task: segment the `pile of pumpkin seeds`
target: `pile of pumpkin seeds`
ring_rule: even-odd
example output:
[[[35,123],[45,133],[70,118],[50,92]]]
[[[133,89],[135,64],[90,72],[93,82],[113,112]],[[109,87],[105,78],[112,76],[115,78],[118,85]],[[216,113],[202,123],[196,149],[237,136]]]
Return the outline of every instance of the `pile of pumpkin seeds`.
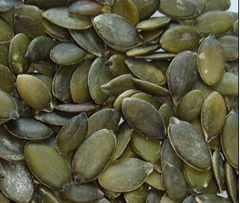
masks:
[[[21,203],[72,203],[77,202],[104,203],[238,203],[238,14],[228,11],[231,4],[230,0],[47,0],[0,0],[0,191],[0,203],[16,202]]]

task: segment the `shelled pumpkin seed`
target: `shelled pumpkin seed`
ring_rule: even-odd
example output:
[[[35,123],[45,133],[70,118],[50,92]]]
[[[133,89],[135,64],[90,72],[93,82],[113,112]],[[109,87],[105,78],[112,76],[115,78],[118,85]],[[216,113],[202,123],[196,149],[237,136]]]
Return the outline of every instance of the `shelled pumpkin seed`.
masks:
[[[0,203],[18,202],[35,203],[70,203],[74,202],[99,203],[238,203],[238,171],[239,166],[238,137],[238,57],[238,14],[228,10],[231,4],[230,0],[0,0]]]

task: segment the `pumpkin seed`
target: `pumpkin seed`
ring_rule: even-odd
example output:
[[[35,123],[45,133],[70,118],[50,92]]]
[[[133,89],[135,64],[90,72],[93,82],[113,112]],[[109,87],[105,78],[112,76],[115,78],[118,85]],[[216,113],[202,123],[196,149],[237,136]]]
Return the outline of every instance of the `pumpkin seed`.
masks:
[[[189,123],[178,119],[176,117],[172,117],[170,120],[168,131],[169,139],[172,146],[174,150],[180,159],[185,162],[185,163],[198,170],[203,171],[209,170],[211,167],[211,157],[209,148],[207,144],[204,139],[203,135]]]
[[[143,58],[147,60],[151,60],[160,61],[162,62],[162,60],[168,60],[172,59],[177,55],[170,53],[160,52],[156,52],[150,55],[142,56],[136,56],[136,58]]]
[[[124,194],[124,198],[126,202],[127,203],[132,203],[136,202],[141,203],[145,203],[145,202],[147,198],[148,192],[148,188],[145,184],[141,186],[137,189],[129,192],[124,193],[123,196]]]
[[[168,25],[169,21],[170,23],[170,18],[166,17],[153,17],[147,20],[141,21],[141,22],[137,24],[136,28],[138,29],[145,30],[152,30],[164,27],[164,26]]]
[[[109,69],[112,73],[113,74],[117,76],[125,74],[131,73],[129,69],[128,70],[128,66],[125,64],[126,56],[124,55],[118,54],[114,54],[114,56],[113,54],[107,62],[108,67],[109,65]]]
[[[229,36],[231,35],[227,36],[228,35],[224,36],[223,36],[219,38],[218,39],[220,43],[222,48],[223,48],[224,56],[225,56],[225,60],[229,61],[233,61],[238,59],[238,38],[234,36]]]
[[[67,163],[66,162],[54,149],[46,145],[38,143],[29,143],[25,145],[24,154],[25,160],[27,164],[27,165],[35,177],[43,184],[53,188],[60,189],[70,182],[71,178],[71,173]]]
[[[6,92],[9,93],[11,93],[14,89],[15,87],[14,86],[15,78],[11,71],[10,71],[8,67],[5,66],[0,64],[0,89],[1,89]]]
[[[0,19],[0,26],[2,30],[0,36],[0,40],[1,44],[3,42],[8,42],[12,39],[13,35],[13,32],[10,26],[2,19]]]
[[[170,104],[166,103],[165,103],[161,105],[159,109],[159,112],[164,124],[165,128],[167,129],[169,122],[170,118],[175,115],[175,114],[174,110]]]
[[[151,0],[145,1],[144,2],[140,0],[133,0],[133,1],[138,9],[139,17],[140,20],[142,20],[146,19],[152,15],[157,9],[159,5],[159,1],[155,0]]]
[[[226,115],[226,109],[224,101],[222,97],[219,93],[215,92],[213,92],[206,98],[203,104],[201,112],[201,123],[204,133],[206,141],[209,142],[220,134],[224,126]]]
[[[107,189],[117,192],[129,192],[134,190],[140,187],[144,182],[148,176],[153,170],[153,166],[149,163],[143,161],[139,159],[133,158],[126,158],[124,159],[116,160],[102,173],[98,179],[99,182],[101,186]]]
[[[149,103],[143,100],[135,98],[125,98],[122,102],[122,107],[123,115],[124,117],[131,126],[138,132],[143,135],[153,139],[163,139],[164,135],[164,128],[162,120],[157,110]],[[142,119],[145,119],[145,121],[141,122]]]
[[[102,129],[94,133],[85,140],[79,147],[75,153],[72,162],[72,169],[74,176],[75,180],[79,182],[84,182],[96,179],[101,172],[104,168],[105,166],[110,160],[113,154],[115,148],[116,142],[116,138],[113,132],[106,129]],[[106,147],[102,148],[103,144]]]
[[[205,11],[216,10],[227,10],[230,6],[231,5],[231,1],[229,0],[222,0],[218,1],[214,0],[208,0],[210,1],[206,1],[205,10]]]
[[[98,107],[97,105],[91,102],[87,102],[89,103],[77,104],[63,104],[55,105],[52,107],[56,110],[70,113],[74,113],[85,112],[96,110]]]
[[[152,45],[146,45],[134,48],[127,51],[126,54],[127,56],[132,57],[136,56],[143,55],[150,53],[158,49],[159,47],[158,45],[154,44]]]
[[[8,66],[8,59],[9,47],[8,43],[1,43],[0,46],[0,64],[4,66]]]
[[[132,98],[136,98],[141,99],[145,101],[150,103],[151,104],[156,108],[159,108],[159,105],[156,100],[152,95],[142,92],[138,92],[140,93],[136,93],[130,97]]]

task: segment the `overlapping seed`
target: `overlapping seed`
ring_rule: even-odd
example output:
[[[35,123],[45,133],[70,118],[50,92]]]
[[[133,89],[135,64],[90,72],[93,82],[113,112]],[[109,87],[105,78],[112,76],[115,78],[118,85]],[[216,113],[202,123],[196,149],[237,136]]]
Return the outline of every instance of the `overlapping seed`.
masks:
[[[70,203],[74,202],[97,203],[238,203],[238,198],[239,139],[238,130],[238,57],[238,14],[227,10],[231,7],[231,0],[0,0],[0,203],[21,202],[28,203]]]

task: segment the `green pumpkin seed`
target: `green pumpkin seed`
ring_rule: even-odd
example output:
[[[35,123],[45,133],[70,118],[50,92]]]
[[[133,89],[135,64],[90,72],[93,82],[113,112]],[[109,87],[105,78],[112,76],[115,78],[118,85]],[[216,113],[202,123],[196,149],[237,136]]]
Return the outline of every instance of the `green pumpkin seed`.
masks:
[[[139,134],[134,131],[132,136],[131,143],[133,148],[137,154],[143,158],[143,159],[152,163],[156,163],[160,158],[161,146],[159,141],[146,138]]]
[[[53,8],[49,9],[43,13],[43,17],[50,21],[51,22],[61,27],[69,29],[73,29],[78,30],[87,29],[91,27],[92,27],[90,20],[87,16],[75,17],[72,16],[68,14],[68,8],[64,7]]]
[[[161,96],[165,96],[169,94],[169,91],[165,88],[160,86],[153,83],[142,80],[136,79],[134,78],[132,79],[136,87],[142,90],[147,93],[154,95]]]
[[[0,64],[0,89],[1,89],[6,92],[9,93],[10,93],[14,90],[14,86],[15,78],[11,71],[10,71],[8,67],[5,66]]]
[[[41,110],[49,108],[51,101],[51,95],[48,88],[47,87],[42,81],[33,76],[26,74],[20,74],[22,75],[18,75],[16,83],[17,89],[18,92],[21,97],[28,105],[37,110]]]
[[[207,142],[209,142],[220,134],[224,126],[226,115],[226,109],[224,101],[222,97],[219,93],[215,92],[213,92],[206,98],[203,104],[201,112],[201,124],[204,131],[204,134]]]
[[[74,117],[63,126],[59,132],[56,138],[56,146],[58,151],[65,154],[73,152],[74,150],[78,148],[78,147],[84,140],[87,134],[88,124],[87,117],[85,113],[83,113],[76,116]]]
[[[96,2],[88,0],[83,0],[85,1],[77,1],[71,4],[68,9],[69,13],[75,16],[80,16],[80,17],[85,15],[87,16],[96,15],[100,14],[103,7],[104,6]]]
[[[125,64],[126,56],[124,55],[118,54],[114,54],[114,56],[113,54],[107,62],[108,67],[109,65],[109,70],[116,76],[117,76],[125,74],[131,73],[129,69],[128,70],[128,66]]]
[[[149,103],[141,99],[133,98],[125,98],[122,102],[122,109],[124,117],[131,126],[139,133],[150,138],[155,139],[163,139],[164,135],[164,128],[162,120],[157,110]],[[141,122],[142,119],[145,119],[145,121]]]
[[[197,77],[197,58],[195,54],[190,51],[185,51],[180,53],[172,60],[172,61],[168,69],[166,74],[167,76],[169,89],[173,100],[174,104],[178,103],[180,98],[186,94],[193,86]]]
[[[92,99],[98,104],[100,104],[106,101],[108,97],[108,95],[102,91],[101,86],[106,83],[110,81],[113,77],[112,73],[111,73],[106,65],[106,60],[103,58],[96,58],[92,64],[89,72],[88,79],[88,85],[90,94]]]
[[[119,158],[122,154],[126,148],[130,141],[133,133],[133,129],[131,129],[129,125],[125,124],[121,130],[120,131],[117,137],[117,142],[116,146],[112,159],[115,160]]]
[[[213,85],[213,89],[221,94],[221,95],[226,96],[237,96],[238,94],[238,79],[237,75],[233,74],[234,73],[225,72],[221,80],[214,86]]]
[[[47,126],[39,121],[35,120],[31,118],[18,118],[20,119],[9,121],[6,125],[6,126],[9,132],[13,135],[19,138],[29,140],[40,140],[48,138],[53,134],[53,131]]]
[[[193,90],[189,92],[182,98],[182,99],[178,107],[178,113],[181,119],[190,122],[192,121],[199,116],[201,111],[204,100],[202,92],[199,90]]]
[[[221,36],[223,37],[218,38],[219,43],[220,41],[221,46],[223,49],[224,54],[225,58],[225,60],[230,61],[232,61],[237,60],[239,55],[238,50],[238,37],[234,36],[229,36],[231,35],[227,36],[227,35],[225,36]]]
[[[168,196],[174,200],[182,200],[185,198],[187,190],[187,184],[183,175],[181,171],[175,167],[168,164],[163,168],[162,175],[162,179],[164,187]]]
[[[233,166],[234,168],[238,168],[238,125],[238,114],[233,110],[231,110],[231,111],[227,116],[223,130],[223,132],[220,137],[221,138],[221,142],[222,150],[229,164]]]
[[[104,55],[104,48],[103,44],[101,40],[93,29],[89,29],[85,30],[70,30],[70,33],[72,37],[78,45],[82,47],[82,48],[95,55],[101,57]],[[80,2],[82,2],[81,0]]]
[[[62,193],[61,191],[62,196],[65,198],[74,202],[91,202],[98,199],[102,199],[103,198],[103,194],[99,188],[93,184],[89,183],[81,184],[75,184],[73,183],[66,187]]]
[[[126,159],[121,159],[113,162],[101,175],[98,179],[99,182],[101,186],[107,189],[117,192],[129,192],[134,190],[140,187],[144,182],[148,176],[153,170],[153,166],[149,163],[143,161],[139,159],[133,158],[124,158]]]
[[[74,113],[85,112],[96,110],[98,107],[97,105],[91,102],[87,102],[89,103],[77,104],[65,104],[55,105],[52,107],[56,110],[70,113]]]
[[[30,43],[29,40],[26,35],[20,33],[14,36],[10,43],[9,50],[9,65],[11,69],[15,75],[26,72],[29,66],[29,63],[25,57],[29,44]]]
[[[67,29],[61,27],[56,25],[57,24],[52,23],[46,19],[43,19],[42,23],[45,29],[45,32],[53,38],[58,40],[61,41],[68,41],[69,37],[69,33]]]
[[[145,203],[147,198],[148,192],[148,187],[145,185],[143,185],[137,189],[130,192],[124,193],[123,195],[126,202],[127,203]]]
[[[170,23],[170,18],[166,17],[162,16],[164,17],[153,17],[149,19],[142,21],[141,22],[137,24],[136,28],[142,30],[153,30],[164,27],[164,26],[168,25],[169,21]]]
[[[137,24],[139,21],[139,12],[137,7],[134,3],[134,1],[130,0],[115,0],[115,2],[112,8],[112,12],[120,16],[124,17],[134,24]]]
[[[120,114],[114,109],[107,108],[105,109],[100,110],[89,117],[88,122],[88,135],[90,135],[95,132],[102,129],[106,129],[111,130],[115,133],[117,132],[118,128],[118,124],[120,120]]]
[[[177,55],[170,53],[160,52],[156,52],[150,55],[142,56],[136,56],[136,58],[138,58],[142,59],[142,58],[146,60],[151,60],[160,61],[162,62],[164,60],[168,60],[172,59]]]
[[[144,41],[141,43],[145,44],[154,40],[158,39],[159,37],[163,32],[163,30],[161,29],[156,29],[158,30],[143,31],[139,33],[140,38]]]
[[[233,168],[226,162],[225,165],[225,177],[227,189],[228,193],[230,196],[233,202],[236,203],[238,202],[238,189],[237,184],[238,186],[237,180],[237,176]]]
[[[110,160],[113,154],[115,148],[116,142],[116,138],[113,132],[105,129],[103,129],[94,133],[85,140],[79,147],[75,153],[72,162],[72,169],[74,176],[75,180],[79,181],[80,182],[84,182],[96,179],[100,173],[104,168],[106,165]],[[101,147],[104,145],[104,148]]]
[[[226,32],[231,29],[233,23],[234,23],[231,13],[223,11],[210,11],[205,13],[204,13],[197,18],[195,22],[195,26],[197,30],[201,33],[206,34],[220,34]]]
[[[146,45],[134,48],[127,51],[126,54],[127,56],[132,57],[136,56],[143,55],[151,53],[159,48],[160,47],[156,44],[152,44],[154,45]]]
[[[133,75],[129,74],[123,74],[125,75],[121,75],[111,80],[107,83],[102,85],[101,87],[104,92],[111,96],[117,96],[121,94],[122,93],[127,90],[135,88],[134,87],[133,80]]]
[[[13,137],[9,134],[5,128],[1,127],[0,128],[0,157],[3,159],[10,161],[18,161],[23,160],[23,152],[24,142],[18,139]]]
[[[232,202],[228,199],[226,199],[222,197],[218,196],[214,194],[203,194],[205,195],[200,195],[195,198],[196,202],[197,203],[211,203],[215,202],[220,203],[228,203]]]
[[[199,48],[198,55],[198,70],[202,79],[206,84],[211,86],[216,84],[220,81],[223,76],[225,67],[224,54],[220,44],[215,38],[213,35],[210,35],[202,42]]]
[[[0,46],[0,64],[4,66],[7,66],[8,68],[8,58],[9,48],[9,44],[7,43],[1,43]]]
[[[160,69],[153,63],[142,60],[138,60],[130,58],[127,58],[125,62],[130,70],[131,70],[131,72],[139,78],[146,81],[154,83],[160,85],[165,83],[166,81],[166,79],[164,75]]]
[[[52,61],[60,65],[73,65],[78,63],[81,62],[86,54],[86,52],[82,49],[76,45],[72,43],[60,43],[51,50],[50,57]]]
[[[145,101],[150,103],[151,104],[156,108],[159,108],[159,105],[153,96],[149,94],[142,92],[138,92],[140,93],[136,93],[130,97],[132,98],[136,98],[141,99]]]
[[[199,194],[200,193],[206,189],[212,177],[212,173],[209,169],[209,171],[199,171],[191,167],[186,164],[184,164],[183,170],[185,178],[188,184],[194,191],[195,192]]]
[[[164,191],[165,189],[162,181],[161,174],[155,171],[153,171],[148,177],[146,180],[146,183],[152,187],[158,190]]]
[[[13,32],[10,26],[2,19],[0,19],[0,25],[1,29],[0,40],[1,43],[5,42],[9,42],[12,38],[13,36]]]
[[[140,41],[139,37],[137,33],[136,29],[133,24],[126,19],[126,18],[119,16],[115,14],[103,14],[95,17],[93,21],[93,25],[98,35],[111,47],[117,50],[121,50],[124,51],[128,49],[132,48],[137,45]]]
[[[176,203],[176,201],[171,199],[171,198],[166,195],[168,194],[165,194],[160,201],[160,203]]]
[[[220,192],[224,192],[226,189],[225,183],[224,170],[224,162],[221,156],[220,152],[216,151],[214,151],[212,157],[212,163],[214,175]]]
[[[169,29],[165,32],[163,34],[161,37],[160,42],[161,47],[165,50],[171,53],[179,53],[186,50],[192,50],[197,47],[197,46],[199,42],[199,35],[197,31],[194,27],[182,25],[180,25]]]
[[[171,105],[167,103],[164,103],[160,106],[159,111],[160,115],[163,121],[165,128],[166,130],[168,127],[170,118],[175,115],[174,109],[173,109]]]
[[[205,7],[205,11],[216,10],[225,10],[229,9],[230,5],[231,5],[231,1],[229,0],[209,0],[207,1],[206,2]]]
[[[165,14],[165,15],[169,16],[174,19],[186,19],[193,18],[199,14],[200,13],[200,9],[197,6],[193,1],[181,0],[182,1],[170,0],[164,0],[160,2],[159,9],[160,12]]]
[[[181,159],[187,164],[198,170],[203,171],[209,170],[211,167],[211,157],[209,148],[207,144],[204,139],[203,135],[189,123],[184,121],[178,120],[177,118],[173,117],[170,120],[168,131],[169,137],[169,139],[174,150]]]
[[[13,119],[17,119],[19,116],[17,108],[17,105],[13,97],[9,95],[9,94],[5,92],[0,89],[0,110],[1,108],[0,115],[0,123],[3,120],[7,121]]]
[[[45,36],[41,36],[34,38],[30,43],[28,47],[27,52],[25,56],[26,58],[32,62],[39,62],[39,61],[48,59],[49,57],[50,50],[55,46],[55,43],[53,39],[49,37]]]
[[[67,163],[54,149],[46,145],[37,143],[29,143],[25,146],[24,153],[25,160],[27,164],[27,165],[36,178],[43,184],[53,188],[59,189],[63,188],[63,186],[70,182],[71,178],[71,173]]]
[[[19,162],[10,162],[2,160],[1,159],[0,166],[1,166],[0,173],[2,177],[0,181],[0,188],[3,193],[4,194],[10,199],[17,202],[29,202],[31,199],[33,194],[33,190],[34,188],[31,176],[27,168],[23,163]]]
[[[40,185],[38,192],[37,197],[38,195],[37,199],[41,202],[59,203],[60,201],[58,197],[50,190],[45,187],[41,186]]]

